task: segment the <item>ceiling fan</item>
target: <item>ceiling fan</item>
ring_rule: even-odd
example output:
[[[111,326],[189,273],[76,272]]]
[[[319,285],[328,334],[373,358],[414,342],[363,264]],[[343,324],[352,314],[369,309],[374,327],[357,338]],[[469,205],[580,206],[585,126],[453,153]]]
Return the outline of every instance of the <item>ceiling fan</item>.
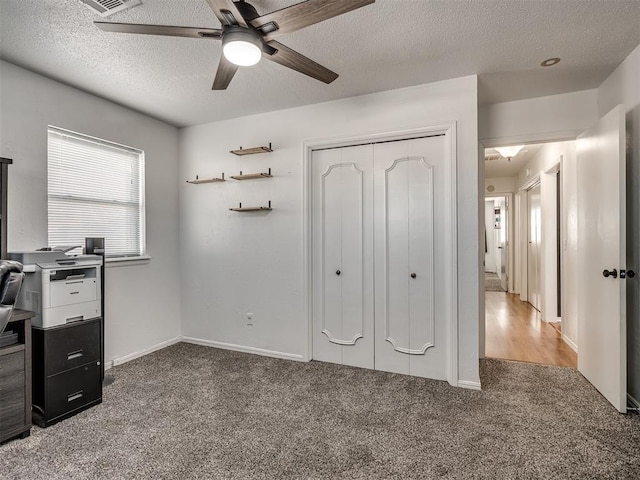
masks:
[[[206,0],[212,10],[222,25],[220,29],[157,25],[114,23],[98,21],[94,22],[100,29],[110,32],[144,34],[221,40],[223,49],[212,88],[214,90],[225,90],[235,74],[239,66],[248,66],[256,64],[262,57],[328,84],[338,77],[336,73],[278,42],[275,38],[376,2],[373,0],[307,0],[265,15],[259,15],[254,7],[244,0]]]

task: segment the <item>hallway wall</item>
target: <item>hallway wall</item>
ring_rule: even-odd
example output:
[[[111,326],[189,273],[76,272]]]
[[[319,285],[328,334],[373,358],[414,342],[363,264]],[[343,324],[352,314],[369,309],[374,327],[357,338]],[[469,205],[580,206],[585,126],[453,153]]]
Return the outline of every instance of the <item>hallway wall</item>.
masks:
[[[561,158],[562,222],[561,229],[562,247],[562,333],[563,337],[571,347],[577,350],[577,225],[576,142],[571,140],[566,142],[557,142],[545,144],[519,172],[517,176],[516,183],[518,190],[536,177],[542,177],[547,169]],[[543,201],[543,222],[545,214],[545,206]],[[543,223],[543,237],[545,233],[545,227]],[[544,318],[548,321],[553,319]]]

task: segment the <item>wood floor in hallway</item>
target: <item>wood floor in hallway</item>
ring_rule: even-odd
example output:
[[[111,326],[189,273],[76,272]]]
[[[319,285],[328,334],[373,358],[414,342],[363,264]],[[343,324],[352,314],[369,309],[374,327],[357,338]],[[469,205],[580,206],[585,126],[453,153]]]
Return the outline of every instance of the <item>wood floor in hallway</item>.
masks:
[[[529,304],[520,300],[518,295],[499,292],[485,292],[486,326],[486,342],[485,356],[490,357],[551,365],[577,367],[577,355],[561,338],[560,334],[546,322],[537,319],[536,310]]]

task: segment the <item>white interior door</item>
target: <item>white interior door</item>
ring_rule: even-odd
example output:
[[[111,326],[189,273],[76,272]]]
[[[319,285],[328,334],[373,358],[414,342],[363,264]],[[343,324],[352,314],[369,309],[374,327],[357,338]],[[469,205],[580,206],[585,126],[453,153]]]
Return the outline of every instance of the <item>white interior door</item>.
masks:
[[[578,137],[577,144],[577,179],[578,235],[577,239],[578,271],[577,293],[578,301],[578,370],[621,412],[626,412],[626,281],[621,273],[626,267],[626,243],[625,135],[624,112],[622,106],[618,106],[599,120],[597,124]],[[605,270],[616,274],[606,275]]]
[[[494,235],[495,222],[494,208],[495,202],[493,198],[485,200],[485,267],[484,272],[497,273],[496,253]]]
[[[452,319],[447,304],[449,286],[446,273],[453,267],[448,260],[446,241],[448,228],[446,222],[451,220],[446,201],[448,179],[446,175],[449,159],[445,150],[445,138],[440,136],[374,145],[375,219],[375,281],[376,329],[375,369],[446,380],[447,326]]]
[[[508,234],[509,224],[508,220],[509,214],[509,206],[507,197],[503,197],[497,202],[500,206],[501,216],[500,228],[497,230],[498,238],[498,255],[500,255],[500,269],[498,273],[501,281],[501,286],[506,293],[508,290]]]
[[[374,368],[373,287],[373,158],[371,145],[315,151],[312,160],[312,174],[313,208],[312,217],[313,267],[313,357],[318,360],[367,368]]]
[[[541,231],[542,227],[541,210],[541,192],[540,183],[529,190],[527,195],[528,201],[528,234],[527,257],[527,300],[536,310],[540,311],[541,290],[540,279],[540,272],[541,268],[540,261]]]

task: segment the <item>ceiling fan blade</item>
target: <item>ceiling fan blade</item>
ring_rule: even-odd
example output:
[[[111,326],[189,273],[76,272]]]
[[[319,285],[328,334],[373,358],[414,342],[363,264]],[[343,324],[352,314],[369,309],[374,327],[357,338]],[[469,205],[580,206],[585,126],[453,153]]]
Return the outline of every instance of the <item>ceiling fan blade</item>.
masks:
[[[235,19],[237,25],[247,27],[245,20],[232,0],[206,0],[212,10],[222,25],[234,25],[234,23],[229,21],[229,17],[225,16],[224,11],[227,11],[231,13]]]
[[[374,3],[376,0],[308,0],[259,17],[249,21],[250,25],[259,30],[261,30],[265,33],[264,40],[268,41],[281,35],[293,32],[303,28],[365,6]],[[278,28],[273,31],[274,26]],[[214,0],[207,0],[210,2]]]
[[[94,24],[103,31],[111,32],[126,33],[155,35],[196,38],[206,38],[221,39],[222,30],[218,29],[190,27],[160,25],[130,24],[95,21]]]
[[[224,55],[221,55],[218,67],[212,88],[212,90],[225,90],[228,86],[235,74],[238,69],[238,66],[228,61]]]
[[[267,59],[284,66],[297,71],[328,84],[338,78],[338,74],[328,69],[297,52],[275,41],[272,41],[267,44],[278,51],[272,54],[268,52],[263,53],[263,58]]]

